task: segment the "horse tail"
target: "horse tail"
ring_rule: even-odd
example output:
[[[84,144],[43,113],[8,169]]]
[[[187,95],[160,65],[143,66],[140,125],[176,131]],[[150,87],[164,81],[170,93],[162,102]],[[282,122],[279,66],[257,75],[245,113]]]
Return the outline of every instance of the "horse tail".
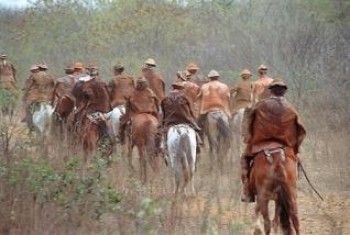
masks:
[[[190,166],[193,160],[191,157],[190,144],[189,146],[190,140],[188,135],[181,135],[180,140],[179,146],[181,146],[181,148],[178,148],[178,152],[177,154],[180,158],[180,160],[182,167],[185,184],[186,185],[190,180],[192,176],[192,172]]]
[[[231,132],[228,125],[220,115],[217,120],[217,125],[220,135],[221,135],[226,139],[230,139],[231,137]]]
[[[280,209],[278,213],[278,215],[280,219],[281,226],[283,231],[291,231],[291,220],[290,222],[291,216],[291,195],[285,174],[285,172],[284,167],[283,167],[281,162],[278,162],[275,167],[275,175],[277,183],[277,204],[279,205]]]
[[[155,140],[156,130],[154,126],[152,121],[151,120],[147,120],[144,125],[144,129],[146,137],[145,141],[146,149],[148,154],[153,154],[155,151],[156,146],[155,145]]]
[[[226,123],[222,116],[218,116],[217,121],[217,127],[219,132],[219,136],[220,136],[223,142],[224,144],[225,142],[225,149],[229,148],[229,147],[231,140],[231,131],[229,126],[228,123]]]

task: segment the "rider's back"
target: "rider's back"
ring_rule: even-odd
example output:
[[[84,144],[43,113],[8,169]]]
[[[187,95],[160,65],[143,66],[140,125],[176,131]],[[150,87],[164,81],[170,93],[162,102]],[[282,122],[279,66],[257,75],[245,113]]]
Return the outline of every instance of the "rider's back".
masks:
[[[225,84],[219,81],[212,81],[202,85],[201,90],[202,94],[201,95],[201,100],[200,115],[205,114],[211,111],[224,111],[229,117],[230,115],[230,109],[229,111],[230,103],[230,92],[229,87]]]
[[[154,93],[150,88],[146,88],[142,90],[140,90],[134,89],[129,99],[130,110],[132,114],[147,113],[156,114],[157,112],[157,105],[158,107],[156,95]]]
[[[121,75],[116,75],[109,85],[111,88],[111,92],[110,96],[111,100],[111,105],[113,108],[119,105],[125,104],[126,102],[126,98],[130,96],[131,95],[134,88],[134,81],[133,77],[130,76],[125,74],[119,74]]]
[[[252,147],[251,152],[254,153],[259,151],[269,142],[273,141],[285,146],[294,148],[297,152],[299,143],[304,137],[306,133],[304,127],[300,122],[298,114],[292,105],[283,97],[271,97],[257,103],[252,112],[250,123],[251,121],[250,129],[251,137],[248,144]]]
[[[44,71],[39,71],[41,72],[36,73],[31,76],[32,82],[30,86],[29,91],[28,99],[29,99],[34,102],[49,101],[51,100],[54,87],[54,81],[53,77]]]

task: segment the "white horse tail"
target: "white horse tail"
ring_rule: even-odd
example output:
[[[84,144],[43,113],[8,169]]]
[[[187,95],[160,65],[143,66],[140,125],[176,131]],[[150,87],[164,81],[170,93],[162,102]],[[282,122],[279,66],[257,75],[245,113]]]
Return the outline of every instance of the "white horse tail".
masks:
[[[34,111],[32,118],[34,127],[38,130],[40,134],[44,134],[48,128],[48,127],[50,124],[50,119],[52,114],[54,110],[52,106],[50,104],[43,102],[41,102],[39,108],[40,106],[39,110]]]
[[[180,147],[181,145],[183,149],[179,148],[178,151],[178,155],[180,159],[182,167],[184,179],[184,187],[189,182],[192,177],[193,172],[191,170],[190,166],[193,161],[190,151],[190,147],[189,145],[190,141],[188,136],[186,135],[182,135],[180,141]]]
[[[106,114],[106,118],[109,120],[110,120],[112,130],[111,131],[113,134],[115,138],[116,138],[119,132],[120,124],[120,118],[125,112],[125,105],[120,105],[116,107],[113,110]]]

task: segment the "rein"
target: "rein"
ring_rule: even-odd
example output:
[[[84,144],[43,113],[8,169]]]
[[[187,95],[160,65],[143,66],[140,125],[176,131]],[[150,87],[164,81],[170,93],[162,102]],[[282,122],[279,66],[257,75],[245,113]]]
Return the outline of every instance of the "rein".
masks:
[[[323,197],[320,194],[311,183],[302,164],[300,160],[299,158],[298,165],[302,171],[308,183],[312,189],[318,196],[322,201],[324,201]]]

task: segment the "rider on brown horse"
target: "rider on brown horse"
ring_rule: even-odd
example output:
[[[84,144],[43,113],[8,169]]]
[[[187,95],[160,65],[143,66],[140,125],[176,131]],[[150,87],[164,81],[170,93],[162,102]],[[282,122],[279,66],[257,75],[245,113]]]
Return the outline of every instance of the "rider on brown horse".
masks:
[[[161,74],[155,70],[156,66],[155,60],[150,58],[148,59],[147,59],[142,67],[142,76],[147,80],[149,84],[149,88],[153,91],[160,103],[162,100],[165,96],[165,83],[163,78]]]
[[[259,102],[254,106],[248,118],[249,134],[248,132],[247,146],[245,152],[241,158],[241,179],[243,184],[243,194],[241,200],[245,202],[254,202],[255,195],[251,191],[249,187],[249,174],[252,164],[255,155],[268,148],[278,148],[283,147],[287,151],[293,151],[295,156],[296,156],[299,151],[300,146],[306,135],[305,128],[301,122],[298,114],[294,108],[284,97],[284,95],[287,90],[286,84],[280,79],[275,79],[269,86],[271,93],[270,97]]]
[[[253,103],[255,103],[261,100],[269,97],[270,95],[271,94],[269,89],[268,88],[269,84],[273,81],[273,79],[267,76],[267,72],[268,68],[264,65],[263,64],[258,67],[259,78],[255,81],[253,91]]]
[[[120,64],[118,64],[113,67],[114,71],[114,79],[109,82],[110,96],[111,104],[112,108],[125,104],[128,96],[129,98],[134,88],[134,78],[131,76],[123,73],[124,71],[124,66]]]
[[[253,83],[250,79],[252,75],[250,71],[246,69],[242,70],[244,71],[241,71],[240,75],[242,79],[235,84],[234,85],[230,90],[231,94],[235,96],[231,96],[232,98],[231,113],[233,114],[242,108],[251,107],[252,103],[252,97]]]
[[[143,113],[147,113],[153,115],[158,119],[158,111],[159,103],[158,99],[154,93],[149,87],[148,81],[144,78],[139,78],[136,82],[136,86],[131,95],[128,99],[126,105],[126,113],[121,116],[120,121],[119,139],[122,145],[125,143],[125,130],[132,117],[137,114]]]
[[[189,63],[186,67],[185,73],[187,82],[188,81],[190,81],[198,85],[198,86],[202,86],[204,84],[208,82],[208,80],[204,77],[198,74],[199,67],[194,63]]]
[[[55,86],[53,94],[52,103],[53,105],[57,103],[63,96],[70,93],[74,86],[76,82],[76,77],[72,74],[74,73],[74,69],[73,65],[69,65],[64,68],[66,76],[56,79],[55,84]]]

